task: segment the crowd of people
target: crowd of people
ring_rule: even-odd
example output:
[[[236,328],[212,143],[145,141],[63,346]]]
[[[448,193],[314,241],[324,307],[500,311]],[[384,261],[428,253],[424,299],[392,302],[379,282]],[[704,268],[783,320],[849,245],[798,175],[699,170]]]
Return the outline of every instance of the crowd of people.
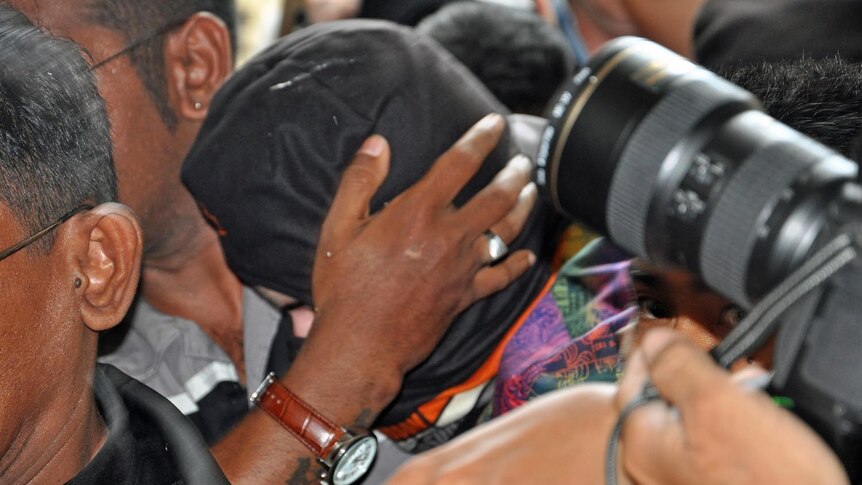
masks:
[[[810,427],[751,383],[769,375],[775,340],[724,370],[708,354],[745,316],[744,302],[731,302],[689,272],[633,258],[604,237],[560,216],[532,183],[538,139],[559,89],[603,43],[621,35],[647,36],[755,94],[769,115],[851,159],[856,158],[862,126],[862,72],[855,41],[862,8],[850,0],[459,0],[305,0],[289,32],[237,67],[235,50],[240,29],[233,0],[2,0],[0,11],[0,305],[7,313],[0,331],[0,483],[390,483],[394,485],[468,483],[604,483],[609,439],[620,415],[650,381],[661,398],[632,412],[623,424],[615,477],[620,483],[850,483],[843,463]]]

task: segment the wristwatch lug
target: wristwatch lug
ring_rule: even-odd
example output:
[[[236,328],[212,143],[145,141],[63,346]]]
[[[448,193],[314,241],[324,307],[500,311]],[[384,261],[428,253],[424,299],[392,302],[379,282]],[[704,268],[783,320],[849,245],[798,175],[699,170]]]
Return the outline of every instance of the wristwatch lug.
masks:
[[[346,452],[352,444],[370,435],[371,433],[342,428],[344,435],[337,441],[332,450],[327,457],[317,459],[320,464],[328,468],[332,468]]]
[[[320,477],[324,484],[332,484],[334,477],[344,484],[353,483],[365,473],[373,461],[378,445],[372,432],[360,429],[346,429],[328,420],[277,380],[274,374],[270,373],[251,396],[250,400],[281,424],[289,432],[313,452],[317,460],[325,470]],[[356,462],[360,466],[347,472]],[[369,443],[373,449],[368,451]],[[363,446],[362,440],[368,440]],[[356,461],[360,457],[368,458]],[[342,475],[340,471],[345,471],[346,475]],[[349,467],[339,469],[340,466]],[[354,446],[358,447],[351,452]]]
[[[374,440],[376,449],[377,438],[373,433],[365,430],[354,430],[341,428],[344,430],[344,435],[339,439],[326,459],[318,458],[318,461],[324,469],[320,476],[322,485],[332,485],[334,480],[334,476],[341,460],[345,458],[348,453],[354,446],[358,446],[360,442],[369,438]]]
[[[251,395],[250,400],[253,404],[258,404],[262,396],[265,391],[275,380],[275,373],[270,372],[262,381],[254,393]]]

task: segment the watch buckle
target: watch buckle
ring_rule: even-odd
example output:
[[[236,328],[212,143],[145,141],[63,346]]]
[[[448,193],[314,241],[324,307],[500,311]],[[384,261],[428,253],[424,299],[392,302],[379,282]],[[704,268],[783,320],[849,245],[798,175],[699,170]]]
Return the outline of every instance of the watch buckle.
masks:
[[[270,372],[263,380],[260,384],[256,390],[249,399],[250,403],[256,404],[260,401],[261,397],[269,386],[275,381],[275,372]]]

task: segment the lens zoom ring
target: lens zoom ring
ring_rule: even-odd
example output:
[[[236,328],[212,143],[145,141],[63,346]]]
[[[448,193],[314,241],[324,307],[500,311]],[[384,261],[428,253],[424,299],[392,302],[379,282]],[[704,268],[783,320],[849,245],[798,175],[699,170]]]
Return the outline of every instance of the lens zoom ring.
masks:
[[[749,156],[734,173],[719,197],[706,226],[700,253],[701,273],[706,283],[738,303],[750,304],[746,291],[746,275],[750,258],[758,238],[759,220],[765,209],[777,201],[783,192],[804,171],[825,154],[817,151],[800,150],[800,146],[782,142],[766,145]]]
[[[675,145],[693,130],[699,121],[719,107],[734,101],[752,99],[746,92],[728,83],[696,80],[674,88],[656,104],[634,131],[622,153],[609,190],[607,210],[608,231],[615,243],[640,256],[646,256],[645,238],[647,217],[655,183],[664,160]]]

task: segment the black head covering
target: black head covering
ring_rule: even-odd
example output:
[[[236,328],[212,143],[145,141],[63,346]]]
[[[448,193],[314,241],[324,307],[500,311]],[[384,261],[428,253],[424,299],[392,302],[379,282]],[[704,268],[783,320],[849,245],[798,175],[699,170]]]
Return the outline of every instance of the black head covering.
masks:
[[[434,43],[408,29],[380,21],[354,20],[319,24],[285,37],[234,74],[213,100],[207,120],[183,167],[182,179],[202,206],[203,213],[218,228],[229,265],[247,285],[261,285],[311,303],[311,273],[319,230],[331,204],[342,172],[366,137],[376,132],[388,138],[392,153],[390,173],[372,202],[373,212],[418,180],[436,159],[479,119],[491,112],[504,112],[504,108],[459,64]],[[529,248],[538,254],[541,263],[506,290],[471,307],[458,318],[431,357],[407,376],[402,394],[377,424],[395,424],[406,418],[416,407],[441,391],[466,379],[485,361],[498,341],[537,293],[548,275],[545,236],[556,219],[539,203],[519,239],[511,245],[514,249]],[[455,201],[460,204],[486,185],[516,150],[507,134],[482,168]]]
[[[858,0],[708,0],[704,5],[696,22],[694,38],[696,60],[705,66],[714,67],[726,64],[746,64],[754,62],[796,59],[803,56],[816,59],[839,55],[848,60],[862,62],[862,3]]]
[[[361,8],[359,13],[359,17],[392,21],[404,25],[415,26],[424,18],[434,13],[443,6],[458,0],[363,0]]]

